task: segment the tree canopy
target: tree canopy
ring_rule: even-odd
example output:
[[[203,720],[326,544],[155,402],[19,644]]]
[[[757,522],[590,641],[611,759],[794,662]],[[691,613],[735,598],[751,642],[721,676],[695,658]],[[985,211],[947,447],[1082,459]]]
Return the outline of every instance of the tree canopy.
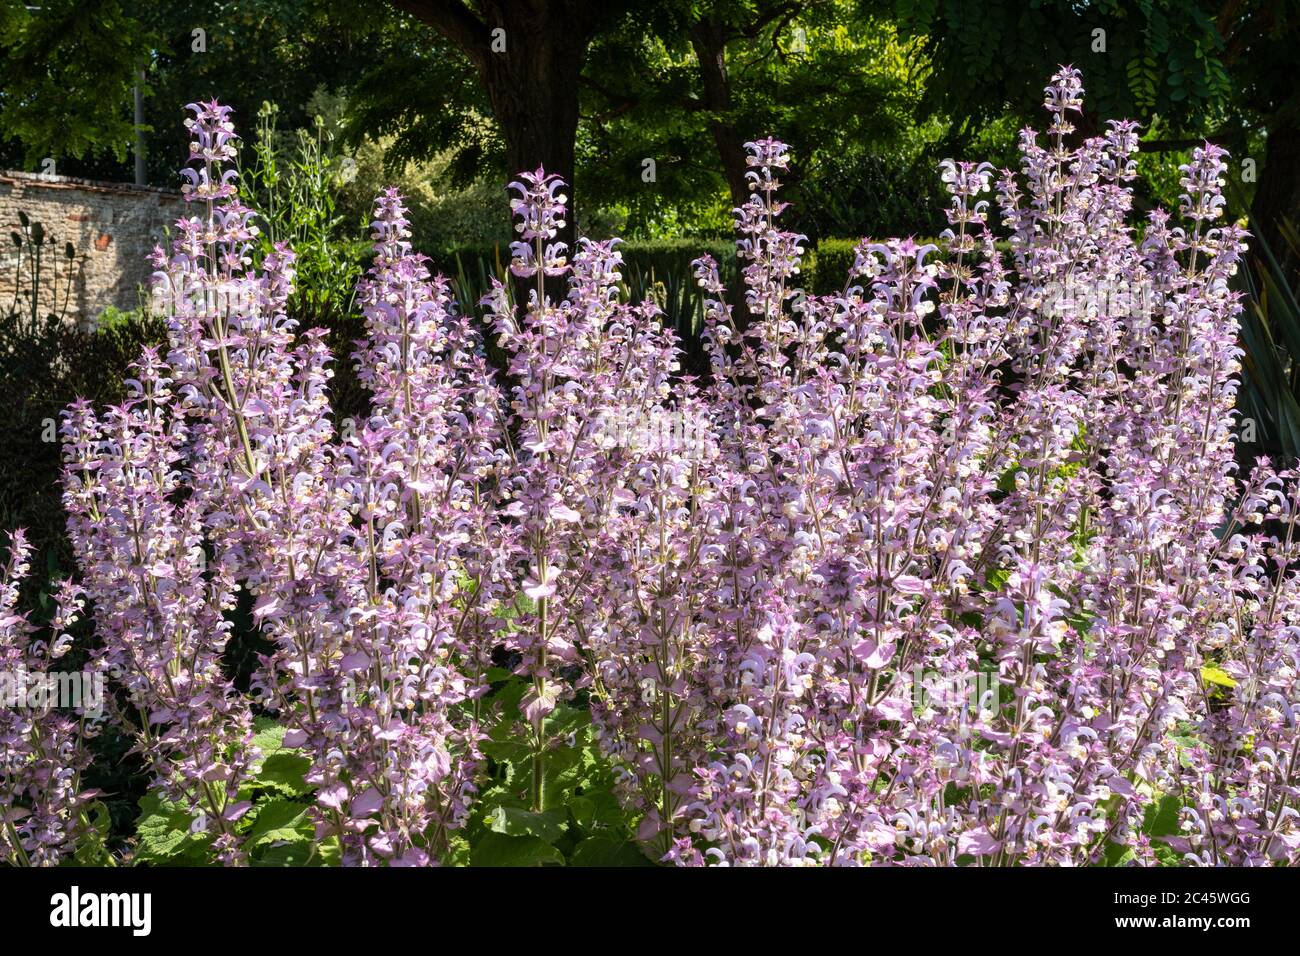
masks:
[[[124,179],[133,143],[132,92],[140,84],[146,95],[144,135],[150,181],[167,184],[185,155],[179,111],[185,102],[216,97],[235,107],[237,121],[249,129],[263,100],[277,103],[283,127],[306,126],[318,92],[326,90],[342,103],[341,128],[351,145],[382,140],[387,170],[436,159],[451,183],[504,182],[507,175],[542,164],[575,182],[578,212],[635,235],[725,233],[729,209],[745,197],[744,141],[772,134],[790,143],[800,162],[790,188],[799,228],[815,236],[886,230],[925,232],[942,227],[933,218],[934,165],[942,152],[1009,154],[1016,124],[1036,113],[1044,80],[1061,62],[1081,67],[1089,93],[1083,130],[1095,133],[1103,117],[1133,116],[1146,124],[1147,149],[1182,149],[1210,135],[1262,167],[1254,204],[1262,218],[1300,217],[1300,97],[1290,75],[1300,0],[1040,0],[1032,4],[1011,0],[675,0],[652,4],[582,0],[197,0],[193,3],[49,0],[36,9],[5,0],[0,5],[0,162],[34,168],[51,156],[61,172]]]

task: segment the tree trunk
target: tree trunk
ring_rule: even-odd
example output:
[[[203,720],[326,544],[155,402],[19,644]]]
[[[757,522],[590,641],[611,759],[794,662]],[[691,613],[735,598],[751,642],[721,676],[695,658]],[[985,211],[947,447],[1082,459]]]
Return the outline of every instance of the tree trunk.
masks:
[[[1262,239],[1268,243],[1293,289],[1300,288],[1300,259],[1281,236],[1280,225],[1286,219],[1300,229],[1300,136],[1300,120],[1289,117],[1289,121],[1279,123],[1268,131],[1263,167],[1252,206],[1252,214]]]
[[[572,252],[576,212],[574,190],[575,144],[579,115],[579,82],[590,37],[584,27],[584,4],[530,0],[490,0],[481,5],[489,29],[504,28],[505,52],[489,52],[477,65],[506,145],[507,172],[510,176],[539,167],[564,179],[569,202],[566,226],[557,239],[567,244]]]
[[[594,28],[595,12],[586,0],[483,0],[472,9],[459,0],[392,0],[393,4],[434,27],[468,56],[485,88],[506,147],[507,173],[512,177],[522,171],[533,171],[539,166],[563,178],[570,204],[565,229],[555,238],[572,248],[576,208],[574,198],[575,141],[579,115],[579,79]]]
[[[729,116],[733,104],[730,81],[727,71],[725,48],[725,28],[720,24],[705,19],[692,24],[690,35],[701,73],[704,107],[712,114],[709,123],[734,206],[743,205],[750,195],[745,174],[747,170],[744,137],[734,126]]]

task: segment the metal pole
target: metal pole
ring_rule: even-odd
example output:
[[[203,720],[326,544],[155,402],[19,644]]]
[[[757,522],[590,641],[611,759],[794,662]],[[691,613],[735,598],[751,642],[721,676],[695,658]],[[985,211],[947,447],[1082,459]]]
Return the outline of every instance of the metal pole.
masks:
[[[135,168],[135,185],[147,185],[145,158],[145,146],[143,130],[144,120],[144,107],[142,87],[144,80],[144,70],[138,70],[138,81],[133,90],[134,102],[135,146],[134,150]]]

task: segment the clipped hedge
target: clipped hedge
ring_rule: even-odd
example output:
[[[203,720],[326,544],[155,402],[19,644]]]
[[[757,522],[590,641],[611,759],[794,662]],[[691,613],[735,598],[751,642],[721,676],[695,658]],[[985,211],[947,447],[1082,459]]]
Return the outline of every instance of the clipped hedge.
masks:
[[[688,365],[695,367],[704,362],[698,335],[703,316],[703,298],[694,277],[690,262],[708,253],[718,262],[723,276],[729,287],[740,287],[735,281],[736,252],[734,242],[722,240],[672,239],[620,243],[624,261],[623,273],[630,301],[651,298],[664,310],[665,323],[674,326],[681,338]],[[432,270],[450,277],[462,311],[477,312],[476,304],[489,287],[490,277],[503,277],[511,260],[508,243],[470,245],[427,252]]]
[[[635,301],[648,295],[662,306],[668,322],[677,329],[687,347],[696,339],[702,314],[702,303],[690,263],[706,253],[718,261],[728,288],[735,288],[736,250],[732,241],[688,239],[630,241],[619,245],[624,257],[624,276],[630,297]],[[490,276],[504,274],[511,258],[508,243],[468,245],[429,252],[432,269],[451,277],[463,308],[470,309],[487,289]],[[801,285],[815,294],[824,295],[842,292],[860,237],[827,237],[806,248],[801,269]],[[916,243],[942,245],[938,238],[916,237]],[[946,257],[943,249],[931,255],[937,260]],[[1009,245],[1000,241],[999,248],[1008,253]]]
[[[690,262],[705,254],[711,255],[726,268],[735,263],[735,246],[731,241],[713,240],[671,239],[624,242],[619,245],[625,264],[624,273],[630,285],[638,282],[665,281],[666,277],[691,276]],[[431,268],[454,279],[467,279],[477,283],[492,275],[499,275],[510,265],[509,243],[490,244],[474,244],[425,251],[431,261]]]
[[[166,340],[163,321],[147,316],[110,310],[93,331],[53,315],[32,322],[17,314],[0,317],[0,395],[4,396],[5,414],[0,422],[0,441],[6,452],[0,460],[0,526],[26,529],[39,567],[50,572],[71,567],[71,553],[67,543],[59,477],[62,462],[58,431],[62,409],[79,396],[103,405],[123,399],[123,380],[145,344],[159,345]]]
[[[815,265],[808,279],[808,284],[815,294],[822,295],[834,293],[843,289],[849,270],[854,260],[854,251],[860,240],[844,238],[826,238],[817,243]]]

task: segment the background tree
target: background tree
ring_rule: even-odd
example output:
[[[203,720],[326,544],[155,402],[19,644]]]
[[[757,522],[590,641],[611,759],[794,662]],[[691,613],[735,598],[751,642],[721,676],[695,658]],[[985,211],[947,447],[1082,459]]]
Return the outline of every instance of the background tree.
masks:
[[[1274,246],[1282,219],[1300,220],[1300,86],[1294,82],[1293,63],[1300,36],[1300,3],[1295,0],[1105,0],[1089,4],[1051,0],[1026,5],[1018,0],[911,0],[897,4],[899,24],[921,41],[934,72],[927,91],[935,106],[964,119],[960,125],[970,131],[1007,110],[1029,116],[1041,97],[1042,78],[1063,62],[1082,68],[1089,95],[1082,130],[1097,133],[1099,116],[1130,116],[1144,121],[1153,132],[1144,150],[1182,150],[1210,138],[1233,149],[1238,182],[1242,182],[1242,160],[1255,159],[1259,168],[1251,206],[1259,227]],[[1300,266],[1293,258],[1290,264],[1292,275]],[[1250,176],[1243,183],[1251,191]]]
[[[116,0],[80,4],[58,0],[37,11],[3,0],[5,53],[19,67],[0,80],[0,164],[33,166],[46,155],[57,157],[60,172],[109,179],[130,178],[132,64],[146,64],[146,145],[149,181],[167,185],[186,148],[177,119],[185,102],[216,97],[233,106],[242,129],[250,131],[263,100],[277,103],[281,129],[310,126],[323,89],[334,95],[351,148],[382,140],[384,166],[395,178],[407,164],[436,161],[457,188],[482,179],[493,182],[540,163],[560,172],[585,198],[574,210],[596,233],[619,229],[633,236],[728,232],[728,209],[745,198],[743,142],[771,133],[789,140],[801,159],[799,178],[790,183],[803,228],[818,235],[867,228],[878,209],[886,221],[904,223],[923,203],[900,202],[900,197],[924,193],[933,157],[918,158],[934,138],[915,121],[924,75],[887,18],[854,0],[672,0],[663,4],[488,3],[291,0],[203,0],[183,5],[142,1],[126,17]],[[495,23],[503,47],[493,49]]]
[[[666,204],[699,206],[700,221],[720,234],[730,231],[726,207],[742,204],[748,195],[743,143],[770,134],[790,143],[800,164],[790,181],[793,225],[813,235],[832,234],[851,220],[874,215],[851,192],[846,172],[879,186],[867,168],[884,159],[893,170],[909,167],[934,139],[918,112],[924,75],[889,21],[848,0],[813,0],[797,3],[720,0],[658,4],[629,14],[624,24],[594,41],[583,81],[587,95],[578,151],[587,191],[629,206],[631,231],[654,227]],[[653,189],[626,187],[652,158],[657,182]],[[877,211],[890,205],[889,189],[874,194]],[[668,221],[657,226],[666,232],[682,232],[682,223]]]
[[[1,158],[35,168],[43,159],[107,155],[122,163],[134,139],[134,124],[128,107],[138,68],[147,64],[153,39],[149,26],[117,0],[45,0],[38,9],[18,0],[0,0],[0,137],[9,142]]]
[[[435,31],[375,0],[197,0],[184,4],[144,0],[125,10],[117,0],[53,0],[29,11],[20,0],[0,0],[0,48],[7,69],[0,77],[0,163],[33,167],[45,156],[55,157],[62,172],[119,180],[133,144],[132,94],[139,68],[145,68],[146,114],[145,138],[150,182],[169,185],[186,154],[183,104],[213,97],[234,108],[237,123],[248,132],[263,101],[276,103],[285,129],[311,125],[314,95],[325,89],[346,98],[364,81],[394,83],[381,67],[396,63],[403,70],[398,88],[424,121],[404,136],[394,162],[436,143],[443,148],[473,141],[486,104],[470,76],[467,61]],[[392,132],[393,116],[365,114],[358,135]]]
[[[478,0],[472,4],[456,0],[393,0],[393,5],[436,29],[468,59],[485,91],[504,144],[505,164],[513,172],[542,166],[559,175],[573,188],[575,176],[574,150],[579,119],[579,84],[591,40],[615,21],[630,4],[627,0]],[[572,245],[573,215],[559,237]]]

